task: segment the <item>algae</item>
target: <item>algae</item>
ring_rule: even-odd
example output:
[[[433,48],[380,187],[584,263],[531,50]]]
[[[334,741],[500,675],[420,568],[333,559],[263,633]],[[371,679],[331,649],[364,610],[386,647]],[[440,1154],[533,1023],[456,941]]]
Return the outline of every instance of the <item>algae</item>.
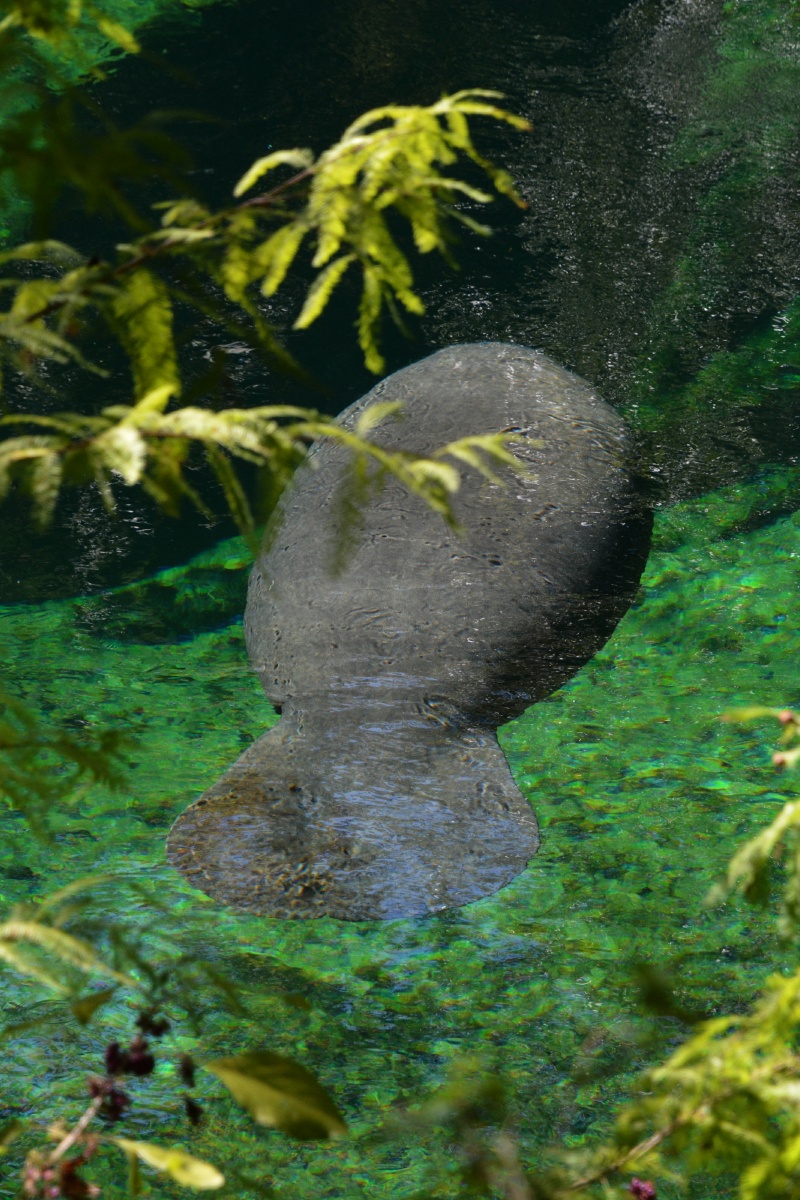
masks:
[[[121,593],[142,624],[115,637],[101,621],[85,621],[105,597],[2,609],[0,639],[9,685],[59,722],[125,726],[137,735],[127,787],[120,795],[96,787],[54,818],[56,853],[33,842],[11,813],[3,814],[0,889],[7,904],[99,869],[121,874],[116,903],[123,903],[125,878],[144,881],[166,907],[161,931],[143,900],[125,901],[126,921],[153,946],[163,935],[229,972],[250,1012],[237,1018],[222,1009],[210,987],[196,998],[205,1022],[203,1053],[224,1054],[268,1040],[271,1050],[297,1055],[329,1085],[353,1126],[355,1138],[338,1146],[301,1146],[253,1128],[207,1083],[208,1123],[189,1132],[170,1086],[168,1065],[141,1092],[129,1122],[136,1136],[179,1140],[199,1156],[223,1163],[233,1138],[246,1169],[264,1171],[298,1196],[341,1196],[366,1187],[389,1198],[441,1181],[449,1195],[447,1146],[436,1133],[419,1142],[375,1133],[396,1104],[426,1095],[461,1055],[476,1055],[508,1079],[514,1123],[529,1155],[556,1138],[572,1145],[598,1133],[640,1068],[682,1035],[678,1020],[649,1015],[638,1005],[637,962],[671,973],[680,1006],[707,1014],[746,1007],[766,973],[783,963],[769,920],[736,902],[708,912],[702,899],[738,842],[755,831],[798,786],[791,776],[775,776],[760,730],[721,724],[718,715],[730,705],[797,702],[796,662],[800,624],[800,514],[720,540],[711,513],[684,511],[685,543],[653,554],[640,598],[607,647],[569,685],[504,729],[501,737],[516,778],[543,823],[543,849],[522,877],[495,897],[436,918],[382,924],[266,921],[233,915],[209,903],[164,865],[163,838],[174,816],[275,717],[246,664],[239,619],[187,636],[152,641],[145,615],[161,623],[163,596],[179,596],[202,615],[229,602],[227,575],[245,577],[245,548],[237,541]],[[71,1026],[38,986],[0,975],[5,1024],[31,1009],[52,1011],[60,1026],[19,1035],[6,1047],[5,1111],[78,1112],[85,1073],[97,1068],[104,1041],[129,1029],[129,1011],[112,1005],[96,1028]],[[285,1003],[286,992],[300,993],[312,1004],[308,1012]],[[195,1045],[191,1029],[181,1029],[180,1048]]]

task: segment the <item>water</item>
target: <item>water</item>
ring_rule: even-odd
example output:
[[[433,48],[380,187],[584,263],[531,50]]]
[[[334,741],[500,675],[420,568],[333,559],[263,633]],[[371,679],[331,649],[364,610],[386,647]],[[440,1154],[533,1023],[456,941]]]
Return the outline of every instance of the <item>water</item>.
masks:
[[[600,1133],[638,1072],[683,1037],[682,1025],[640,1007],[635,967],[644,961],[672,975],[680,1004],[708,1014],[746,1008],[766,974],[786,963],[768,920],[737,902],[709,912],[702,899],[736,846],[797,791],[793,779],[770,770],[765,731],[719,724],[718,715],[733,704],[798,702],[798,500],[797,199],[792,189],[798,150],[797,37],[780,4],[755,1],[723,17],[720,3],[554,4],[350,2],[342,6],[239,3],[173,17],[151,32],[148,48],[195,77],[168,76],[151,62],[119,64],[103,90],[111,107],[132,117],[145,105],[206,107],[222,117],[222,126],[187,126],[203,184],[216,200],[266,145],[327,144],[356,113],[385,100],[429,101],[442,91],[472,85],[499,87],[536,126],[532,138],[490,132],[485,149],[509,165],[531,205],[523,216],[495,205],[493,241],[461,248],[458,275],[426,262],[419,274],[429,309],[413,344],[389,340],[392,369],[441,345],[490,337],[536,345],[592,379],[633,421],[662,486],[655,546],[639,598],[610,643],[570,684],[502,731],[504,750],[543,827],[542,849],[525,874],[493,898],[432,919],[386,923],[274,922],[235,916],[213,905],[164,866],[163,838],[173,819],[275,718],[245,661],[240,617],[248,555],[223,529],[170,524],[132,501],[115,526],[85,496],[73,503],[42,548],[4,524],[0,637],[6,686],[57,723],[125,726],[138,738],[124,792],[95,788],[54,819],[56,849],[41,848],[14,817],[4,818],[0,888],[8,904],[100,869],[122,877],[98,902],[144,930],[153,914],[123,883],[143,879],[166,907],[148,938],[184,944],[233,978],[250,1012],[232,1017],[210,988],[197,990],[208,1057],[260,1044],[300,1058],[329,1085],[356,1135],[340,1145],[303,1146],[252,1128],[206,1079],[208,1121],[189,1131],[166,1068],[138,1086],[128,1129],[163,1143],[178,1141],[225,1168],[233,1141],[248,1167],[296,1196],[409,1196],[438,1182],[448,1196],[450,1154],[440,1135],[380,1137],[375,1131],[393,1107],[429,1093],[463,1054],[503,1073],[510,1091],[510,1120],[530,1163],[553,1141],[575,1146]],[[120,1003],[87,1028],[64,1028],[62,1009],[39,988],[0,977],[7,1023],[33,1012],[52,1021],[5,1046],[3,1104],[8,1112],[78,1113],[85,1074],[99,1069],[104,1042],[130,1034],[131,1012]],[[345,306],[291,346],[329,387],[325,404],[334,411],[367,387]],[[246,353],[228,356],[237,399],[298,396],[295,386],[266,376]],[[200,360],[220,336],[199,328],[186,355]],[[176,1044],[195,1047],[191,1024],[183,1024]],[[285,324],[296,293],[274,310]]]

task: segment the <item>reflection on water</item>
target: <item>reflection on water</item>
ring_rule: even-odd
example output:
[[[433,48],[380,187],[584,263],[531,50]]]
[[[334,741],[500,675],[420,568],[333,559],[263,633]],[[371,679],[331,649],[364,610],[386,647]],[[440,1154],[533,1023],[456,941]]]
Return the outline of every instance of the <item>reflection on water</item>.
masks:
[[[462,249],[458,276],[424,264],[421,276],[429,310],[414,345],[391,344],[393,367],[445,344],[489,338],[537,346],[588,377],[635,422],[670,497],[687,501],[660,513],[643,592],[608,645],[570,683],[501,731],[517,784],[539,814],[543,846],[527,871],[496,896],[442,916],[389,923],[268,922],[207,906],[163,861],[163,838],[171,822],[275,719],[247,665],[241,627],[246,559],[239,543],[223,543],[192,562],[131,585],[136,565],[180,562],[190,551],[185,530],[157,520],[133,537],[133,504],[115,555],[113,526],[86,510],[74,536],[61,530],[39,554],[3,527],[4,595],[16,600],[20,549],[42,603],[3,609],[0,630],[7,685],[59,722],[127,725],[139,731],[129,790],[119,797],[94,789],[70,815],[57,815],[57,853],[35,846],[13,818],[3,827],[0,889],[9,901],[102,867],[151,881],[169,910],[173,932],[239,981],[252,1015],[235,1021],[206,997],[209,1055],[259,1043],[302,1056],[332,1087],[358,1133],[372,1128],[391,1105],[429,1091],[457,1055],[470,1052],[503,1070],[512,1085],[513,1116],[528,1153],[555,1138],[575,1145],[596,1132],[637,1070],[682,1033],[675,1023],[639,1011],[632,965],[643,960],[672,970],[682,1006],[714,1013],[743,1007],[781,958],[765,920],[737,903],[706,912],[701,898],[736,844],[760,825],[796,784],[772,774],[758,733],[718,724],[719,711],[744,702],[797,703],[799,522],[796,516],[797,276],[797,47],[782,3],[669,2],[663,5],[414,0],[295,6],[264,0],[208,10],[198,22],[154,31],[151,42],[202,81],[194,91],[145,63],[122,66],[106,86],[114,104],[134,114],[144,102],[212,107],[230,123],[192,132],[208,188],[223,190],[267,144],[326,144],[356,112],[388,99],[429,101],[440,91],[468,85],[498,86],[537,127],[531,139],[489,139],[486,150],[509,163],[531,204],[522,218],[497,206],[495,240]],[[221,1162],[233,1136],[250,1162],[298,1195],[342,1195],[362,1186],[395,1197],[429,1186],[448,1159],[444,1144],[366,1141],[300,1149],[251,1129],[216,1099],[211,1122],[190,1137],[194,1151]],[[55,1113],[65,1096],[79,1104],[82,1073],[97,1066],[98,1047],[91,1027],[47,1039],[32,1031],[7,1051],[5,1104]],[[328,385],[337,408],[367,389],[352,346],[351,313],[338,309],[295,349]],[[190,1141],[156,1079],[132,1120],[141,1136]],[[230,387],[238,402],[265,399],[265,377],[247,355],[229,355]],[[8,1017],[49,1008],[43,994],[1,977]],[[78,601],[46,599],[92,590],[104,582],[128,586]],[[284,1005],[281,994],[306,994],[309,1012]],[[288,382],[273,380],[269,395],[297,398]],[[201,329],[192,353],[206,354],[213,338]],[[297,298],[290,295],[274,312],[285,323]],[[129,1015],[113,1009],[110,1020],[127,1030]],[[149,919],[134,903],[131,920]]]

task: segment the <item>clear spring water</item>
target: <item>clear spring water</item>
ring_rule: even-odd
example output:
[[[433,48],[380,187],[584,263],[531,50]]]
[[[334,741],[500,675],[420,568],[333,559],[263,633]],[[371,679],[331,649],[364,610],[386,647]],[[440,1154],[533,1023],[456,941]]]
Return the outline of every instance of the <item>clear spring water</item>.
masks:
[[[341,6],[238,3],[171,17],[150,30],[148,47],[191,75],[167,75],[152,62],[118,64],[102,97],[121,115],[150,105],[203,107],[226,124],[188,128],[203,185],[216,199],[266,145],[327,144],[356,113],[385,100],[426,101],[457,86],[498,86],[537,126],[530,139],[493,135],[486,149],[509,164],[531,205],[522,218],[496,207],[494,241],[462,248],[460,274],[425,265],[421,276],[429,310],[414,345],[391,342],[392,368],[446,343],[490,337],[536,345],[592,379],[641,431],[646,455],[663,482],[656,541],[640,599],[605,650],[564,689],[503,730],[503,747],[543,826],[543,847],[524,875],[492,899],[432,919],[375,924],[263,921],[224,913],[164,866],[163,839],[172,820],[274,718],[246,664],[240,621],[248,557],[240,544],[189,520],[176,527],[128,499],[120,522],[109,523],[89,496],[68,502],[52,535],[35,544],[20,523],[7,517],[2,530],[0,641],[5,686],[56,724],[129,727],[138,739],[124,790],[94,788],[54,819],[55,847],[34,843],[20,819],[2,817],[0,891],[8,904],[102,869],[121,877],[101,901],[130,924],[207,959],[236,982],[249,1015],[231,1016],[212,988],[196,992],[207,1056],[264,1044],[318,1070],[347,1115],[354,1137],[339,1144],[303,1145],[252,1127],[208,1079],[199,1087],[208,1118],[197,1131],[187,1128],[167,1064],[140,1085],[126,1128],[133,1136],[180,1143],[224,1168],[234,1143],[247,1170],[294,1196],[410,1196],[437,1183],[450,1195],[452,1158],[439,1134],[387,1138],[375,1132],[394,1106],[428,1094],[464,1054],[503,1074],[526,1161],[554,1141],[573,1145],[602,1132],[636,1074],[683,1036],[682,1026],[640,1007],[635,965],[649,962],[671,974],[681,1004],[710,1014],[747,1007],[766,974],[784,964],[769,921],[738,902],[708,912],[702,899],[732,852],[798,785],[769,768],[765,731],[719,724],[718,715],[733,704],[798,702],[798,441],[797,256],[798,52],[787,4],[759,3],[580,4],[350,0]],[[5,1114],[76,1115],[107,1040],[129,1036],[132,1011],[120,1003],[86,1028],[64,1023],[63,1011],[41,988],[0,975],[5,1024],[35,1014],[52,1020],[4,1043],[1,1103]],[[343,309],[294,348],[329,387],[334,410],[366,388]],[[297,393],[229,346],[230,381],[239,401]],[[125,890],[124,879],[144,881],[165,908],[160,917]],[[220,337],[199,328],[186,352],[200,361]],[[171,1048],[198,1046],[189,1023],[182,1024]],[[69,235],[85,244],[88,228],[75,220]],[[17,1193],[11,1168],[0,1196]],[[285,321],[296,295],[272,314]]]

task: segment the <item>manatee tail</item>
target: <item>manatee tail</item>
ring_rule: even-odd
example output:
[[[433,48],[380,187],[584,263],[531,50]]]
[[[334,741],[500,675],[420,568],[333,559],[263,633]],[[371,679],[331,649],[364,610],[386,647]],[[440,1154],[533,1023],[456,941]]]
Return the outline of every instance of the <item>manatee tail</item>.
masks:
[[[348,735],[292,713],[256,741],[211,789],[177,819],[168,838],[168,859],[195,886],[229,907],[277,918],[397,919],[424,915],[477,900],[500,889],[521,872],[539,847],[538,826],[530,806],[517,788],[493,732],[486,729],[462,729],[418,719],[354,722]]]

